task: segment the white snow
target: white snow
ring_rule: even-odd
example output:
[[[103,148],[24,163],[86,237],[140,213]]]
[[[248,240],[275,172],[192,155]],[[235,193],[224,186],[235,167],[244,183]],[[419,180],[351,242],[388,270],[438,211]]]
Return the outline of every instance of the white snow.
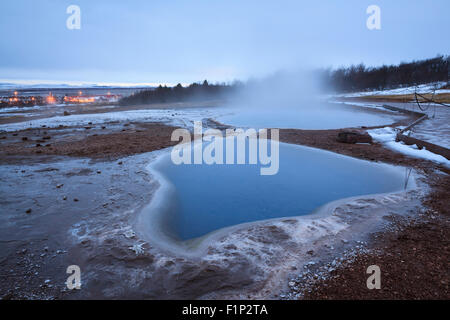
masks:
[[[16,116],[29,117],[34,115],[31,113],[0,113],[0,117],[14,117]]]
[[[436,94],[443,93],[450,93],[450,89],[440,89],[447,84],[444,82],[437,82],[435,83],[425,84],[416,86],[402,87],[403,88],[390,89],[378,91],[367,91],[339,94],[335,96],[340,97],[359,97],[373,95],[393,95],[410,94],[414,94],[417,87],[417,93],[421,93],[420,94],[432,92],[434,89]]]
[[[382,128],[370,130],[367,131],[372,137],[376,141],[381,143],[391,150],[404,154],[411,157],[423,159],[432,161],[443,165],[450,168],[450,161],[444,157],[440,155],[435,154],[429,151],[424,148],[421,150],[415,145],[410,146],[405,144],[402,142],[395,142],[397,132],[393,128],[389,127]]]
[[[61,125],[68,126],[81,126],[88,125],[90,121],[93,124],[101,124],[116,121],[122,122],[127,121],[160,122],[186,127],[191,125],[192,121],[200,121],[205,118],[212,117],[213,114],[211,110],[203,109],[186,109],[182,110],[158,109],[150,110],[135,110],[103,113],[91,114],[80,114],[65,116],[56,116],[48,118],[31,120],[27,121],[0,125],[0,131],[6,131],[8,132],[22,130],[29,128],[39,128],[44,125],[48,127],[57,127]]]
[[[5,113],[13,111],[24,111],[37,110],[42,109],[42,107],[37,105],[30,107],[10,107],[2,108],[0,109],[0,113]]]

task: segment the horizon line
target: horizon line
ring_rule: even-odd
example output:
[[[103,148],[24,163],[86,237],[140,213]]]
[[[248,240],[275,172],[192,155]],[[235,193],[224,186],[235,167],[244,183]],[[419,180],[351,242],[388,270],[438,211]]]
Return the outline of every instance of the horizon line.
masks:
[[[22,79],[0,79],[0,85],[21,85],[28,86],[51,85],[64,85],[73,87],[92,86],[117,87],[129,88],[140,87],[158,87],[159,85],[164,86],[176,86],[177,84],[166,82],[108,82],[102,81],[98,82],[90,81],[73,81],[69,80],[65,81],[51,80],[42,80],[36,79],[32,80]],[[189,85],[188,83],[180,83],[184,86]]]

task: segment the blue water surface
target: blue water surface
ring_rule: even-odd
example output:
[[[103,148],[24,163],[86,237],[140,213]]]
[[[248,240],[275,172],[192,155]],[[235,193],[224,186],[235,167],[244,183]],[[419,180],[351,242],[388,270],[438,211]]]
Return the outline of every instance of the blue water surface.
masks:
[[[273,218],[307,215],[319,207],[334,200],[354,196],[397,191],[403,189],[404,179],[403,169],[384,164],[380,164],[356,159],[316,149],[281,143],[280,148],[280,160],[278,174],[270,176],[260,175],[260,165],[241,165],[173,164],[168,154],[154,168],[175,186],[175,192],[166,200],[171,203],[173,210],[167,213],[166,222],[171,234],[180,240],[186,240],[202,236],[214,230],[242,223]]]
[[[289,128],[312,129],[332,129],[365,126],[376,126],[389,124],[399,119],[398,115],[379,113],[373,113],[371,109],[366,109],[358,107],[333,103],[322,103],[320,104],[314,104],[305,108],[300,107],[260,109],[240,107],[242,108],[229,108],[227,114],[216,118],[220,122],[238,127],[265,128]]]

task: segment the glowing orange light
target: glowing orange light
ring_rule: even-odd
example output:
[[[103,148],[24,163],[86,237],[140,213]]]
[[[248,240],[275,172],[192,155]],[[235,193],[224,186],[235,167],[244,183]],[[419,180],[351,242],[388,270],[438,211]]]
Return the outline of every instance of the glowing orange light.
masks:
[[[55,97],[54,98],[51,94],[51,92],[49,96],[47,96],[46,100],[48,104],[52,104],[56,102]]]

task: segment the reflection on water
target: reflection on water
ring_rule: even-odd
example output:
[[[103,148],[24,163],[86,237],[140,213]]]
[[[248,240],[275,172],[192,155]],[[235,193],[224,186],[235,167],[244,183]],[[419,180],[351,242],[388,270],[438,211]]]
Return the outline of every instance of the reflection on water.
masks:
[[[402,169],[384,164],[373,163],[310,148],[280,143],[280,164],[278,174],[271,176],[260,176],[259,165],[175,165],[171,162],[170,155],[165,155],[153,168],[163,175],[174,187],[166,200],[170,205],[172,213],[167,212],[164,219],[169,228],[169,233],[182,240],[192,239],[221,228],[247,222],[282,217],[305,215],[331,201],[347,197],[402,190],[404,182],[404,173]]]

